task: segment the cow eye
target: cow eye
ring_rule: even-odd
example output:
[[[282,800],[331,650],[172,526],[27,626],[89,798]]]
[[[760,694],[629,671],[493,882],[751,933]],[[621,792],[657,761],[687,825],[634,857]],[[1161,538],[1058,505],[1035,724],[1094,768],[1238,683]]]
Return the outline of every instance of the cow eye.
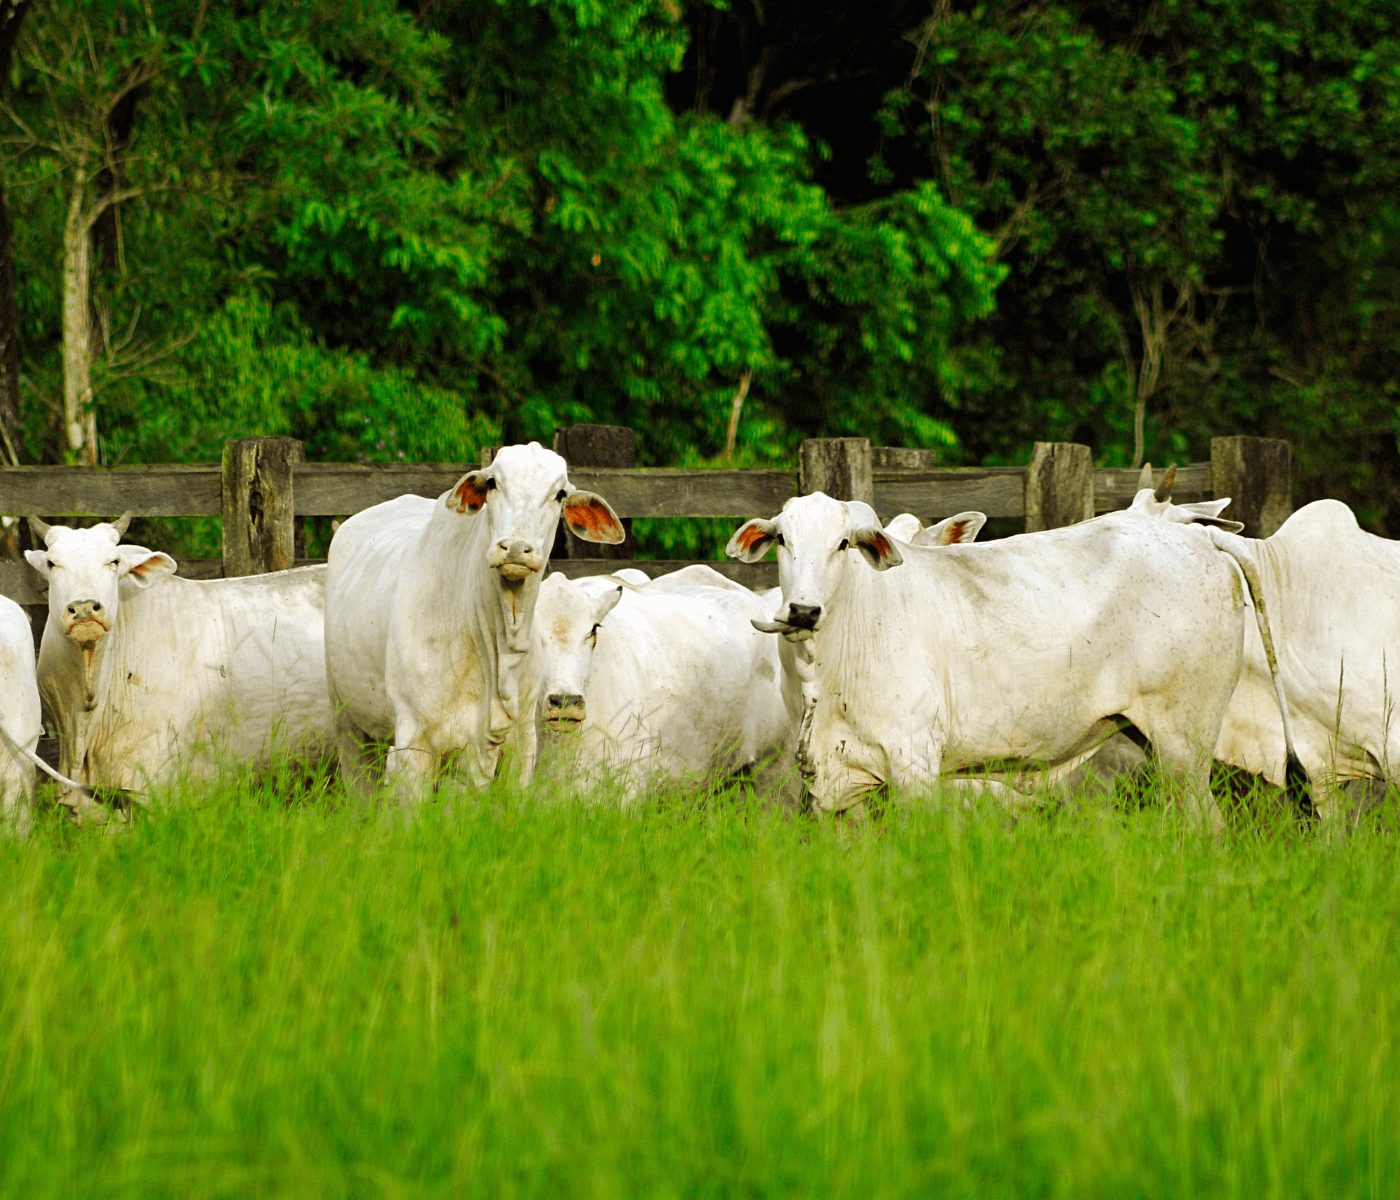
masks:
[[[843,551],[848,549],[850,544],[849,539],[843,538],[838,547],[838,550]]]
[[[567,493],[565,489],[561,488],[555,498],[557,502],[562,503],[567,497]]]
[[[54,569],[55,565],[54,561],[50,558],[46,558],[46,564],[49,569]]]
[[[783,535],[780,532],[776,537],[776,544],[779,546],[785,546],[785,540]]]

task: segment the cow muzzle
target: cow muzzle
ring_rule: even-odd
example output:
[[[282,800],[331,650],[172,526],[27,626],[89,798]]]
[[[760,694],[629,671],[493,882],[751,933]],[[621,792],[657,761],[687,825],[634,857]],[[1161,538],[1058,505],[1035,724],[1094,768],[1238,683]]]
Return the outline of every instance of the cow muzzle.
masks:
[[[575,729],[586,719],[586,709],[584,696],[574,693],[552,693],[547,696],[544,719],[547,727],[554,732],[567,732]]]
[[[488,566],[498,571],[502,578],[509,582],[518,583],[539,572],[543,566],[543,557],[533,544],[523,539],[503,539],[493,546],[488,556]]]
[[[91,649],[110,629],[110,622],[103,605],[98,600],[78,600],[66,605],[62,618],[63,630],[66,636],[82,649]]]

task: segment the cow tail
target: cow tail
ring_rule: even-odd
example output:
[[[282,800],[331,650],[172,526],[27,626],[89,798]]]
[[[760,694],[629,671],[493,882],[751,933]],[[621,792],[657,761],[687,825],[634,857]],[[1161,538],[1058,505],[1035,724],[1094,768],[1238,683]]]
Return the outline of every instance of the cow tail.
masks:
[[[33,751],[14,740],[4,728],[0,725],[0,737],[15,755],[27,760],[55,781],[91,799],[91,794],[86,786],[75,781],[62,774],[52,767]]]
[[[1233,560],[1242,572],[1254,607],[1255,617],[1272,679],[1281,719],[1285,744],[1285,790],[1291,795],[1302,797],[1307,775],[1297,755],[1291,731],[1291,721],[1267,613],[1264,592],[1254,559],[1241,538],[1217,528],[1205,526],[1205,531],[1214,545]]]

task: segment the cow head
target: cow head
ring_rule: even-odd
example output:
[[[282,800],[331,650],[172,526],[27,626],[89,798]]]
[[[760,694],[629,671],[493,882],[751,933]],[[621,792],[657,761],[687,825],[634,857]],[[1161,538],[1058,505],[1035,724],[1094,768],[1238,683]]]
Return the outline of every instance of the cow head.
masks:
[[[542,582],[535,613],[534,626],[541,667],[542,714],[546,725],[557,732],[575,729],[586,718],[586,704],[596,643],[601,624],[621,598],[624,586],[606,578],[575,582],[555,573]]]
[[[113,523],[102,523],[87,529],[48,525],[34,517],[30,524],[37,538],[43,539],[45,550],[26,550],[26,560],[47,580],[49,593],[49,620],[77,647],[91,652],[116,623],[122,590],[131,587],[145,588],[158,579],[174,573],[177,565],[168,555],[139,546],[119,544],[131,517],[128,513]]]
[[[1151,464],[1145,464],[1140,475],[1138,489],[1127,511],[1177,523],[1214,526],[1230,532],[1240,532],[1245,526],[1241,523],[1218,516],[1231,502],[1229,497],[1207,501],[1177,504],[1170,499],[1176,476],[1176,465],[1169,466],[1160,482],[1154,488]]]
[[[777,545],[782,602],[773,622],[755,622],[755,627],[767,632],[780,632],[793,639],[809,636],[821,626],[846,567],[848,551],[857,550],[868,565],[880,571],[902,564],[903,558],[890,535],[880,525],[873,508],[860,501],[837,501],[820,492],[789,500],[775,519],[751,519],[737,530],[726,546],[726,554],[746,562],[758,562],[771,545]]]
[[[596,494],[577,489],[567,480],[567,465],[562,457],[534,443],[501,448],[489,467],[466,473],[441,499],[448,511],[488,522],[488,564],[506,583],[518,583],[540,572],[546,563],[560,516],[576,535],[587,541],[617,544],[626,536],[619,520],[609,504]]]

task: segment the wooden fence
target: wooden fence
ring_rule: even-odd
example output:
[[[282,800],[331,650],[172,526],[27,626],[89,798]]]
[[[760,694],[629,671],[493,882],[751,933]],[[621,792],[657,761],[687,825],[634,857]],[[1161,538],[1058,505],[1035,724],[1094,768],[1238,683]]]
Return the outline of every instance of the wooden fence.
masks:
[[[834,497],[870,501],[884,520],[906,510],[927,521],[969,509],[1024,522],[1027,531],[1061,526],[1127,505],[1136,488],[1136,470],[1095,468],[1087,445],[1036,442],[1028,467],[936,467],[933,451],[873,447],[863,438],[815,439],[802,443],[798,470],[637,468],[633,431],[607,426],[576,426],[556,432],[553,445],[570,460],[570,481],[605,496],[623,519],[772,516],[791,496],[821,490]],[[250,574],[294,565],[299,519],[311,516],[342,517],[407,492],[435,498],[469,468],[461,464],[342,464],[305,462],[301,443],[291,438],[251,438],[227,443],[221,464],[114,467],[0,467],[0,515],[38,514],[52,520],[109,518],[128,509],[137,517],[221,517],[223,530],[222,560],[181,560],[180,573],[193,578]],[[1180,467],[1174,494],[1181,501],[1233,496],[1230,514],[1253,536],[1269,535],[1291,512],[1291,454],[1288,442],[1244,437],[1214,438],[1210,462]],[[621,547],[598,547],[569,538],[556,545],[551,566],[575,576],[613,569],[632,554],[630,539]],[[0,561],[0,593],[30,606],[44,603],[42,581],[23,560]],[[769,586],[777,579],[773,562],[749,565],[725,561],[711,566],[752,586]],[[628,562],[654,574],[684,565],[674,561]]]

